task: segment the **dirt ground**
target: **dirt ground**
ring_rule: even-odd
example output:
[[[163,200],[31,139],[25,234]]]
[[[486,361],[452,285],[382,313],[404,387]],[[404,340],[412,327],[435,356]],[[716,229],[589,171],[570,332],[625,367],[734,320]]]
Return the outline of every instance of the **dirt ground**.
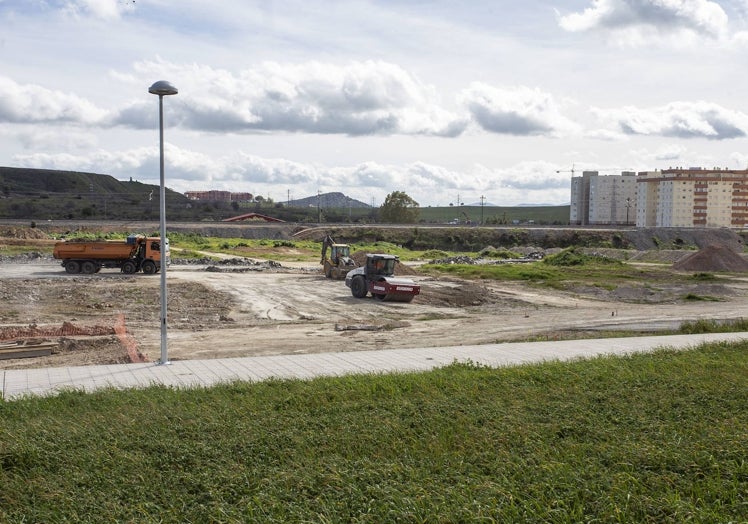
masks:
[[[343,282],[325,279],[318,264],[283,264],[240,266],[172,265],[168,271],[168,348],[170,360],[210,358],[480,344],[613,330],[653,331],[677,327],[682,320],[739,318],[748,316],[748,280],[737,275],[707,282],[676,285],[664,283],[635,283],[608,291],[594,286],[581,286],[568,292],[510,282],[478,282],[410,275],[423,289],[412,303],[388,303],[369,298],[355,300]],[[67,275],[54,259],[33,259],[0,263],[0,344],[20,340],[30,343],[51,343],[55,346],[50,356],[0,360],[0,369],[62,366],[128,362],[138,358],[153,361],[160,359],[159,276],[129,275],[106,269],[95,275]],[[688,293],[720,299],[716,301],[683,301]]]

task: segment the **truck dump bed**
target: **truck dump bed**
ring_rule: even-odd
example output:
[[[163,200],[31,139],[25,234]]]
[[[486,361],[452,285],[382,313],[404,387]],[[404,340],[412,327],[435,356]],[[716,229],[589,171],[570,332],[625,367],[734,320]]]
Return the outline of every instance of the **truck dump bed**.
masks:
[[[137,245],[126,241],[83,241],[69,240],[71,241],[57,242],[54,247],[53,256],[56,259],[101,259],[112,260],[127,259],[134,255]]]

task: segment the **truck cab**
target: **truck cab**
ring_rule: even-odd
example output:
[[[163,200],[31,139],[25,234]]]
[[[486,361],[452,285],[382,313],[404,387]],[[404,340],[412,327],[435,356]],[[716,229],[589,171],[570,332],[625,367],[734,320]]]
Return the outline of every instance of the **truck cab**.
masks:
[[[161,239],[158,237],[148,237],[141,240],[138,251],[134,261],[145,274],[154,274],[160,270],[162,260],[161,253]],[[170,251],[168,237],[164,242],[164,258],[167,268],[170,264]]]

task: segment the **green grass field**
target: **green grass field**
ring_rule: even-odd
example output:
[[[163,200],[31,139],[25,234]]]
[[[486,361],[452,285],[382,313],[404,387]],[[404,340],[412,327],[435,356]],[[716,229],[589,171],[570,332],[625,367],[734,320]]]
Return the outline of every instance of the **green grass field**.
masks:
[[[68,393],[49,399],[32,398],[0,404],[0,522],[494,522],[721,522],[745,522],[748,518],[748,343],[708,345],[684,352],[662,351],[653,354],[497,369],[458,364],[427,373],[234,384],[202,390],[155,388],[128,392]]]

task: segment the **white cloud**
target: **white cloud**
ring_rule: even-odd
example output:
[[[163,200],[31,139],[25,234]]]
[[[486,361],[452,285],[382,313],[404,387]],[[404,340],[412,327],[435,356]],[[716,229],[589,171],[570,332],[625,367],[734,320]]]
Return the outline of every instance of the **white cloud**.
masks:
[[[740,48],[744,48],[748,47],[748,31],[741,31],[734,34],[732,39],[734,44]]]
[[[62,133],[56,129],[50,129],[45,127],[29,126],[22,126],[20,130],[15,128],[10,132],[10,126],[4,126],[8,131],[3,134],[19,142],[24,149],[30,151],[35,151],[53,149],[72,151],[87,151],[98,146],[98,140],[96,134],[75,129],[67,129]]]
[[[107,21],[119,19],[124,12],[133,8],[135,4],[135,0],[69,0],[64,2],[62,8],[63,12],[76,17],[88,16]]]
[[[734,152],[730,155],[731,167],[734,169],[748,169],[748,154],[741,152]]]
[[[674,143],[669,143],[661,146],[653,150],[646,148],[637,149],[630,152],[632,157],[638,159],[638,166],[633,170],[640,171],[644,170],[663,169],[677,167],[707,167],[720,166],[725,163],[725,157],[722,155],[712,155],[705,153],[699,149],[690,149]]]
[[[403,134],[446,136],[458,136],[466,126],[466,121],[442,107],[434,87],[426,85],[398,66],[380,61],[354,62],[346,66],[311,61],[299,64],[264,63],[257,67],[235,73],[202,65],[181,65],[159,62],[138,63],[135,70],[139,76],[168,76],[181,91],[176,100],[170,100],[171,110],[181,125],[188,128],[216,132],[244,132],[271,131],[350,135]],[[144,128],[152,115],[152,107],[143,101],[122,109],[115,122]]]
[[[106,111],[99,108],[90,102],[74,94],[65,93],[32,84],[20,84],[9,78],[0,76],[0,122],[13,123],[66,123],[95,124],[101,121],[106,115]]]
[[[661,147],[656,151],[653,158],[659,161],[670,160],[678,160],[689,151],[685,147],[678,145],[672,144],[670,145]]]
[[[594,139],[614,142],[625,141],[630,137],[624,133],[616,130],[604,129],[595,129],[584,132],[584,137]]]
[[[695,102],[674,102],[660,107],[645,109],[629,106],[618,109],[603,109],[593,108],[593,112],[603,120],[608,120],[628,135],[657,135],[682,138],[705,138],[719,140],[743,137],[748,133],[748,115],[739,111],[730,110],[713,103],[699,101]]]
[[[460,94],[461,102],[466,106],[472,117],[483,130],[495,133],[523,136],[541,135],[556,136],[565,135],[579,131],[579,126],[561,114],[560,108],[551,94],[539,90],[521,86],[508,88],[495,87],[479,82],[474,82]]]
[[[559,17],[559,25],[565,30],[575,32],[601,30],[609,32],[614,39],[630,45],[640,45],[656,39],[674,37],[673,42],[695,36],[721,39],[728,34],[728,16],[717,2],[706,0],[592,0],[592,6],[581,11]]]

